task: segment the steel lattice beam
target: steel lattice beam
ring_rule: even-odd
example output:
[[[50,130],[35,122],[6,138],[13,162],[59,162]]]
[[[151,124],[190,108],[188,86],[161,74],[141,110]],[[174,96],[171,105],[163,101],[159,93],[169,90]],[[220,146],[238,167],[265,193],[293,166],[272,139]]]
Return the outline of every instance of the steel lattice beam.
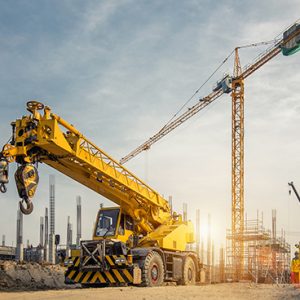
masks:
[[[235,280],[239,280],[242,275],[244,256],[243,258],[244,247],[242,238],[244,230],[244,83],[243,78],[238,76],[241,74],[241,68],[238,53],[238,48],[235,51],[235,58],[234,75],[237,79],[233,81],[232,100],[232,233],[233,237],[232,241],[233,259],[233,272]]]

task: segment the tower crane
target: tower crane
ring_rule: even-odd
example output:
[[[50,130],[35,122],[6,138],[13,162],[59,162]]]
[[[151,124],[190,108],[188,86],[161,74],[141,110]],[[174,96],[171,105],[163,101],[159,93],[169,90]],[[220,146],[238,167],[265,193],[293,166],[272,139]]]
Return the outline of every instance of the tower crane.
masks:
[[[223,95],[231,93],[232,103],[232,181],[231,185],[232,197],[232,241],[233,259],[232,266],[234,279],[238,280],[242,277],[243,262],[244,258],[243,256],[244,208],[244,80],[269,61],[281,52],[283,55],[288,56],[293,54],[300,50],[300,24],[296,22],[284,31],[283,35],[279,38],[274,40],[273,45],[263,52],[251,63],[242,68],[240,63],[239,52],[240,47],[235,48],[234,53],[234,70],[232,76],[227,75],[219,81],[211,93],[204,97],[201,97],[197,103],[175,119],[164,126],[161,130],[120,160],[121,165],[125,163],[143,151],[148,149],[155,143],[196,114]]]

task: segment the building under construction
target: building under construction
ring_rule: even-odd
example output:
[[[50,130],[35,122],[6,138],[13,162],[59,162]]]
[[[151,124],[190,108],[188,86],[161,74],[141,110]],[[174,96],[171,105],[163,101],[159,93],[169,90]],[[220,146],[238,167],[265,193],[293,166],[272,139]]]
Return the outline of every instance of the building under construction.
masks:
[[[226,248],[226,280],[235,280],[235,275],[237,266],[234,265],[234,258],[232,248],[232,240],[238,238],[243,244],[243,256],[241,260],[242,262],[238,271],[242,279],[250,280],[257,283],[289,283],[290,257],[290,245],[285,241],[284,232],[281,232],[280,238],[276,236],[276,210],[272,210],[272,230],[265,229],[263,225],[263,216],[259,217],[257,213],[257,218],[253,220],[245,220],[244,227],[244,232],[237,237],[233,235],[231,230],[227,231],[226,239],[227,243]]]

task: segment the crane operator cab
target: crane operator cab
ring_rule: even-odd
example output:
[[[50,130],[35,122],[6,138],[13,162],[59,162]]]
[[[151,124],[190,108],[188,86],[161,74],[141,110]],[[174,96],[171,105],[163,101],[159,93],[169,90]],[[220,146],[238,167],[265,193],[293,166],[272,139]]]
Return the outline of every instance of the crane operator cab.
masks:
[[[99,210],[97,216],[96,223],[93,240],[100,240],[106,238],[106,239],[110,238],[118,240],[124,243],[128,243],[133,234],[133,220],[131,216],[123,214],[120,208],[103,208]]]
[[[80,252],[80,259],[78,260],[77,267],[83,272],[88,272],[94,270],[100,270],[103,272],[109,272],[109,270],[113,269],[117,266],[122,265],[129,267],[132,263],[130,252],[129,249],[133,246],[134,238],[134,226],[132,217],[122,212],[121,208],[114,207],[112,208],[101,208],[98,212],[92,240],[81,241]]]
[[[215,92],[221,90],[225,93],[230,93],[232,90],[232,78],[229,74],[225,74],[221,80],[217,82],[215,86],[213,87],[213,91]]]
[[[134,237],[134,223],[132,217],[127,214],[123,213],[121,208],[116,207],[110,208],[102,208],[98,211],[92,240],[81,241],[80,249],[78,254],[73,254],[65,261],[65,265],[68,267],[65,276],[65,281],[67,284],[78,283],[89,285],[90,284],[101,284],[105,286],[109,284],[122,283],[130,283],[139,284],[141,281],[140,269],[137,267],[130,249],[134,246],[134,241],[138,241]]]

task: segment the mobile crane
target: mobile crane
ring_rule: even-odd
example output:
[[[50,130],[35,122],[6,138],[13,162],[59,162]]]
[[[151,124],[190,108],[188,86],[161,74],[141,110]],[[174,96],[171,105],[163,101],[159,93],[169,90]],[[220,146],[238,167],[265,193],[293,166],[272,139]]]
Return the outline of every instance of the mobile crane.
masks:
[[[39,178],[36,165],[43,162],[117,204],[119,207],[101,208],[98,212],[92,240],[82,241],[78,253],[70,257],[67,261],[68,266],[65,277],[67,283],[80,283],[86,285],[93,285],[134,284],[148,286],[159,286],[165,281],[173,281],[184,285],[193,284],[200,279],[201,264],[199,258],[195,252],[187,250],[187,245],[194,242],[194,234],[192,222],[183,220],[181,216],[171,211],[168,201],[153,189],[86,138],[73,126],[59,116],[53,113],[50,108],[37,101],[29,101],[26,106],[30,114],[12,122],[12,136],[10,142],[4,146],[0,154],[0,186],[1,192],[5,192],[8,181],[8,167],[10,163],[15,162],[19,165],[15,174],[15,178],[20,199],[20,209],[25,214],[30,214],[33,210],[33,198],[38,184]]]

